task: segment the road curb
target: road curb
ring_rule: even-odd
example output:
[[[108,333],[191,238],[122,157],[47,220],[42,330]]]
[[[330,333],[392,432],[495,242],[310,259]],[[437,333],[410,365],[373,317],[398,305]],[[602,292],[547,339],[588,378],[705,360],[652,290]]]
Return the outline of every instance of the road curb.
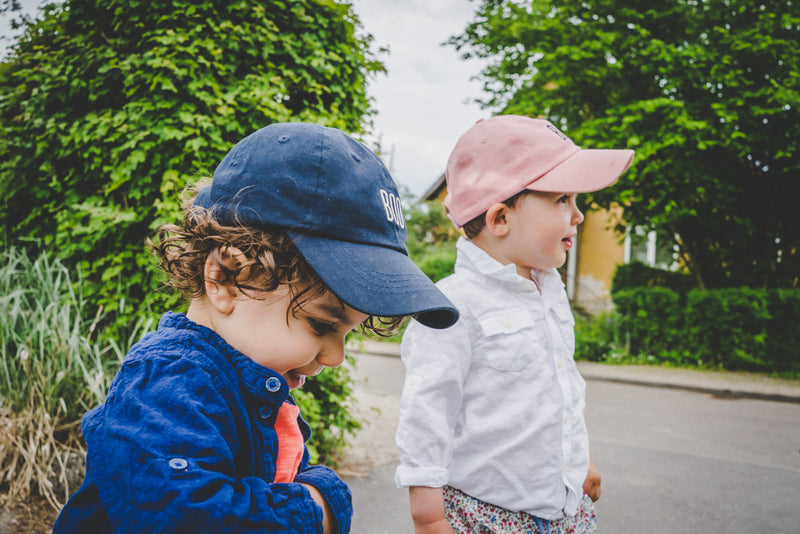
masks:
[[[588,381],[600,381],[630,385],[664,388],[665,389],[676,389],[712,395],[716,397],[733,399],[738,398],[745,398],[781,402],[800,403],[800,397],[775,393],[767,393],[720,388],[696,386],[663,382],[607,377],[590,377],[583,377]]]
[[[585,380],[603,381],[623,384],[683,390],[713,395],[717,397],[731,399],[744,398],[782,402],[800,403],[800,381],[786,380],[748,373],[713,371],[638,365],[616,365],[579,361],[578,368]]]
[[[578,361],[577,365],[584,379],[632,385],[683,390],[712,395],[721,398],[734,399],[741,398],[794,403],[800,403],[800,380],[786,380],[748,373],[717,371],[710,371],[641,365],[614,365],[583,361]],[[379,356],[392,357],[400,357],[400,344],[396,343],[362,340],[348,344],[348,350],[352,353],[361,353]]]

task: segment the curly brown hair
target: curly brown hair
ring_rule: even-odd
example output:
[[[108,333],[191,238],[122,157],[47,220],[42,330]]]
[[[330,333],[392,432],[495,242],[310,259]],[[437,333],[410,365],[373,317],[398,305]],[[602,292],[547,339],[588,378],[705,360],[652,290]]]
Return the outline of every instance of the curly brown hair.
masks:
[[[168,284],[186,298],[199,298],[205,295],[204,266],[208,258],[215,262],[224,278],[213,282],[222,283],[230,281],[243,293],[252,298],[261,298],[282,286],[288,289],[291,299],[288,313],[296,314],[309,300],[333,293],[303,257],[286,232],[280,228],[265,228],[236,224],[224,224],[218,221],[211,210],[193,206],[190,198],[184,208],[184,225],[165,224],[158,229],[153,239],[148,239],[147,245],[159,259],[160,267],[168,274]],[[393,335],[404,317],[370,317],[361,325],[362,332],[385,337]],[[223,260],[224,252],[232,247],[241,251],[244,259],[237,258],[232,262]]]

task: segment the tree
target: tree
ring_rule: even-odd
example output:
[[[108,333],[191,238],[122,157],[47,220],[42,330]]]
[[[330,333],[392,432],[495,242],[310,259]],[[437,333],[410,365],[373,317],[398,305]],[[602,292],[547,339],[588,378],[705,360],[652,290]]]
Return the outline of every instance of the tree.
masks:
[[[405,214],[407,237],[407,247],[410,257],[420,268],[427,275],[435,282],[453,273],[456,255],[455,250],[455,243],[460,235],[446,214],[443,204],[439,201],[427,200],[414,197],[409,191],[404,191],[403,197],[405,201],[403,209]]]
[[[633,166],[614,187],[588,196],[588,200],[607,208],[618,202],[624,209],[618,230],[631,223],[677,237],[680,255],[701,287],[749,286],[798,287],[800,279],[800,217],[793,215],[800,192],[800,57],[800,3],[795,0],[569,0],[537,1],[484,0],[470,26],[449,41],[469,58],[473,55],[491,60],[482,73],[487,94],[484,105],[504,112],[547,117],[579,143],[594,147],[630,147],[637,151]]]
[[[367,77],[383,70],[370,48],[372,37],[359,32],[360,24],[350,5],[332,0],[173,0],[67,0],[45,7],[42,18],[22,23],[27,29],[0,66],[0,242],[48,251],[72,269],[80,268],[80,292],[86,298],[85,315],[109,318],[104,331],[117,329],[114,339],[130,333],[138,316],[153,315],[177,304],[177,296],[159,291],[155,267],[144,246],[145,238],[162,223],[178,221],[181,212],[178,194],[188,185],[209,174],[234,143],[257,129],[276,121],[303,120],[334,126],[358,135],[367,127],[371,112],[366,90]],[[341,369],[322,375],[297,397],[317,436],[310,446],[314,460],[334,461],[346,438],[360,425],[346,410],[351,380]],[[76,432],[78,427],[66,424],[66,432]],[[2,9],[15,8],[4,1]]]
[[[370,50],[371,36],[357,35],[358,21],[350,5],[330,0],[206,1],[68,0],[45,7],[43,18],[31,22],[0,68],[0,234],[10,242],[30,245],[31,238],[83,273],[95,288],[88,296],[95,305],[132,314],[156,298],[150,258],[144,253],[143,242],[155,227],[180,217],[178,193],[200,176],[207,175],[236,140],[274,121],[310,120],[356,133],[362,132],[371,111],[365,88],[368,76],[383,69]]]

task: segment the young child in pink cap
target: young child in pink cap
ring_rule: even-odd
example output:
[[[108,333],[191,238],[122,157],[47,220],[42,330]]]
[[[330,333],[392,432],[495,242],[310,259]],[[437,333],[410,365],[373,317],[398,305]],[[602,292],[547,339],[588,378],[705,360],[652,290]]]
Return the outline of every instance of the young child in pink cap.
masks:
[[[397,442],[401,463],[396,472],[397,485],[410,488],[411,511],[417,533],[485,532],[508,533],[580,533],[597,531],[593,503],[600,495],[600,474],[591,459],[584,417],[585,384],[574,363],[574,320],[558,268],[563,265],[584,216],[576,205],[577,193],[599,190],[614,182],[632,163],[632,150],[582,150],[548,121],[510,115],[479,121],[459,139],[449,158],[446,176],[448,191],[445,203],[452,221],[466,233],[458,242],[455,273],[437,285],[460,311],[460,319],[450,329],[434,330],[412,320],[402,340],[402,356],[407,372],[401,403]]]

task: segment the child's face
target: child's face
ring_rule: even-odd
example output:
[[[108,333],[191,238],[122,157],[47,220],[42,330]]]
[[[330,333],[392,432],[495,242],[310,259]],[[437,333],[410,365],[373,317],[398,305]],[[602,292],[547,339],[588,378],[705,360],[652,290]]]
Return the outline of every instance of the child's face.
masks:
[[[347,334],[367,319],[367,315],[339,302],[337,298],[331,293],[308,300],[293,314],[289,308],[291,299],[287,291],[279,290],[271,293],[263,300],[250,298],[241,294],[236,297],[233,311],[213,328],[233,347],[258,363],[282,375],[292,389],[302,387],[306,377],[316,375],[326,367],[337,367],[344,361],[344,341]]]
[[[559,267],[564,264],[568,250],[573,247],[573,240],[577,233],[577,227],[585,218],[576,205],[577,194],[532,192],[521,197],[509,212],[508,217],[510,228],[506,250],[510,260],[517,266],[517,271],[523,276],[530,276],[530,269],[547,270]]]

